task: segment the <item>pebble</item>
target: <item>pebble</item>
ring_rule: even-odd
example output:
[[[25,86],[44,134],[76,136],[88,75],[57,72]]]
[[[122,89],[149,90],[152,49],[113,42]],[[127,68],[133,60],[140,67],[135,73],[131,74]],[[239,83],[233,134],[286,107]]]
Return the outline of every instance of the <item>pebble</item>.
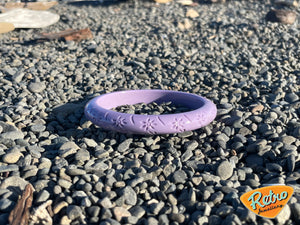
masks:
[[[4,163],[13,164],[17,163],[19,160],[21,156],[22,158],[23,154],[21,152],[17,151],[13,151],[13,152],[8,153],[3,156],[2,159]]]
[[[185,183],[187,179],[187,174],[182,170],[177,170],[179,171],[175,171],[172,178],[174,183],[177,184],[181,183]]]
[[[117,221],[119,221],[119,222],[124,218],[131,216],[130,212],[126,209],[122,207],[116,207],[114,208],[113,209],[113,213]]]
[[[7,139],[15,140],[19,139],[23,139],[24,137],[24,136],[23,132],[19,131],[11,131],[7,132],[0,134],[0,138]]]
[[[123,152],[127,151],[129,149],[131,142],[132,144],[133,139],[129,138],[130,139],[127,139],[118,145],[120,146],[117,147],[117,151],[122,153]]]
[[[227,161],[222,161],[224,162],[221,162],[217,169],[216,174],[218,176],[222,179],[220,180],[225,180],[229,179],[232,175],[233,173],[233,169],[232,164]]]
[[[81,216],[82,215],[82,211],[80,207],[76,205],[69,205],[66,210],[67,215],[70,220],[73,220]]]
[[[137,201],[137,195],[133,188],[129,186],[126,186],[126,187],[122,189],[121,193],[124,197],[125,203],[129,205],[135,205]]]
[[[28,87],[29,90],[34,93],[39,93],[45,90],[46,86],[43,82],[31,82]]]

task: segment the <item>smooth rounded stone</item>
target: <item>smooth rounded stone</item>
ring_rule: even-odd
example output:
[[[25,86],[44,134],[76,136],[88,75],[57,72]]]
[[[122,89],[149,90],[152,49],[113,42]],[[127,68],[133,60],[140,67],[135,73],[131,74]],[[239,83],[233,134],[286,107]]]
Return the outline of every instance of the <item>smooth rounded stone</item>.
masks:
[[[185,143],[184,147],[186,151],[191,151],[195,150],[198,146],[199,145],[197,141],[193,140],[194,141],[190,141],[186,143]]]
[[[75,160],[77,161],[86,162],[84,161],[90,160],[90,152],[84,149],[80,149],[75,155]]]
[[[104,208],[102,208],[101,211],[101,219],[103,220],[112,218],[113,215],[110,209]]]
[[[11,131],[0,134],[0,138],[7,139],[15,140],[19,139],[23,139],[24,137],[24,136],[23,132],[22,132],[18,130],[16,131]]]
[[[16,9],[10,10],[1,14],[0,17],[0,22],[8,22],[13,24],[15,28],[39,28],[46,27],[55,23],[59,20],[60,16],[56,14],[46,11],[40,11],[27,9],[19,8],[21,9]]]
[[[278,172],[278,173],[282,172],[283,169],[282,166],[278,165],[280,164],[272,163],[266,163],[266,168],[268,171],[269,172]]]
[[[131,213],[126,209],[122,207],[114,207],[113,210],[112,210],[115,217],[117,221],[121,222],[122,219],[127,217],[131,216]]]
[[[129,209],[129,213],[130,212],[132,216],[134,216],[138,218],[141,218],[145,215],[146,211],[142,206],[140,206],[136,205],[132,207]]]
[[[111,200],[107,197],[104,198],[97,203],[100,204],[102,207],[107,208],[113,208],[114,205],[112,204]]]
[[[293,131],[293,136],[299,139],[300,137],[300,126],[298,127],[296,127]]]
[[[154,215],[158,215],[159,213],[165,205],[165,203],[161,201],[158,203],[154,203],[150,205],[150,210]]]
[[[225,217],[230,214],[233,213],[234,210],[232,206],[224,205],[221,206],[217,209],[216,214],[221,217]]]
[[[14,187],[14,190],[20,193],[14,193],[16,194],[20,194],[25,188],[25,187],[28,183],[29,182],[20,177],[16,176],[12,176],[3,180],[1,184],[0,183],[0,188],[2,189],[6,189],[10,187]]]
[[[74,168],[68,168],[66,171],[67,174],[71,176],[78,176],[86,174],[86,171],[84,169]]]
[[[260,156],[255,154],[251,154],[246,157],[246,162],[247,166],[252,167],[255,165],[260,166],[262,166],[264,162],[264,161],[263,157]]]
[[[127,139],[118,145],[120,146],[117,147],[117,151],[122,153],[128,150],[130,146],[133,141],[133,140],[134,139],[131,138]]]
[[[185,183],[188,178],[186,173],[182,170],[178,170],[176,171],[175,171],[172,177],[172,181],[176,184]]]
[[[92,217],[98,217],[101,209],[99,206],[92,206],[88,208],[87,209],[87,213]]]
[[[155,218],[151,216],[152,217],[148,217],[145,221],[145,225],[153,225],[151,224],[155,225],[158,225],[159,223],[159,221]]]
[[[30,128],[31,131],[35,133],[40,133],[46,130],[46,126],[42,124],[35,124],[37,125],[32,125]]]
[[[227,161],[222,161],[224,162],[221,162],[217,169],[216,174],[218,176],[222,179],[220,180],[226,180],[230,178],[232,176],[233,172],[233,167],[231,163]]]
[[[288,156],[287,159],[287,168],[289,172],[290,172],[294,171],[295,167],[296,161],[295,155],[292,154]]]
[[[3,212],[9,212],[14,208],[15,204],[15,203],[8,199],[0,199],[0,211]]]
[[[293,144],[296,140],[296,138],[292,136],[282,136],[281,138],[280,136],[280,141],[287,145],[289,145]]]
[[[84,143],[89,147],[93,147],[93,148],[97,146],[98,145],[96,141],[92,139],[87,138],[83,138]]]
[[[5,163],[12,164],[17,163],[19,160],[21,156],[22,158],[23,154],[21,152],[17,151],[13,151],[11,152],[6,154],[2,157],[2,161]]]
[[[77,150],[81,148],[74,142],[72,141],[68,141],[64,143],[59,147],[59,150],[63,151],[71,149],[76,151]]]
[[[121,194],[124,198],[126,204],[131,205],[135,205],[137,202],[137,195],[133,188],[129,186],[127,186],[121,190]]]
[[[72,221],[72,220],[69,219],[67,215],[65,215],[61,217],[60,224],[63,225],[70,225]]]
[[[210,199],[215,205],[220,204],[224,197],[224,194],[222,192],[218,191],[218,192],[212,194],[210,198]]]
[[[50,169],[52,164],[51,160],[50,160],[47,158],[43,158],[45,157],[41,158],[40,157],[40,162],[38,166],[38,169],[46,169],[44,168]]]
[[[53,207],[53,212],[54,214],[58,214],[62,209],[68,206],[68,203],[64,201],[62,201],[58,203]]]
[[[289,205],[287,204],[282,210],[276,217],[277,218],[275,218],[278,223],[281,224],[285,224],[290,218],[291,214],[291,210]]]
[[[173,221],[177,222],[181,224],[184,223],[185,219],[185,216],[183,214],[177,213],[172,213],[169,215],[169,219]]]
[[[289,93],[285,95],[285,100],[290,103],[293,103],[299,100],[299,95],[296,94],[292,92],[293,93]]]
[[[298,218],[299,221],[300,219],[299,220],[300,216],[300,203],[294,203],[290,205],[291,211],[294,218]]]
[[[69,205],[67,208],[66,212],[69,219],[72,220],[73,220],[80,217],[82,214],[82,210],[79,206],[75,205]]]
[[[159,57],[153,57],[150,61],[150,63],[154,66],[160,65],[161,63],[161,61]]]
[[[34,186],[34,187],[36,191],[36,192],[40,192],[40,191],[45,189],[46,188],[47,188],[50,183],[50,181],[48,180],[42,179],[44,180],[39,179],[41,180],[36,181],[33,186]]]
[[[36,203],[41,203],[45,202],[49,199],[50,195],[50,194],[47,190],[43,190],[40,192],[39,193],[36,199],[35,198]]]
[[[28,89],[32,92],[35,93],[39,93],[45,90],[46,86],[44,82],[32,82],[28,85]]]
[[[64,179],[61,179],[61,177],[58,181],[58,185],[59,185],[64,188],[66,189],[70,189],[70,188],[72,185],[72,183]]]
[[[1,121],[0,122],[0,126],[2,129],[1,133],[2,132],[4,133],[8,132],[13,131],[18,131],[18,128],[15,126],[9,123],[8,123]]]

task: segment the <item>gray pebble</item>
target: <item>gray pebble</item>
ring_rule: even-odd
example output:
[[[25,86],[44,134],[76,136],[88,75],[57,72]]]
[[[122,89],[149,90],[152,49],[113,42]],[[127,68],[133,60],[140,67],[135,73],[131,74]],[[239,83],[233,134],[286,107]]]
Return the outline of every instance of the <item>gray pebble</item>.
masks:
[[[176,171],[175,171],[172,177],[174,183],[177,184],[181,183],[185,183],[187,179],[188,178],[186,173],[182,170],[178,170]]]
[[[121,190],[121,193],[124,197],[125,203],[129,205],[135,205],[137,201],[137,195],[133,188],[129,186],[126,187]]]
[[[130,139],[127,139],[118,145],[120,146],[117,147],[117,151],[122,152],[124,152],[128,150],[131,143],[132,143],[133,139],[132,138],[128,138]]]
[[[66,212],[69,219],[72,220],[76,219],[77,218],[82,216],[82,211],[80,207],[76,205],[69,205],[67,208]]]
[[[216,173],[216,175],[220,177],[222,181],[223,180],[226,180],[231,177],[233,173],[233,169],[232,164],[227,161],[223,161],[218,167]]]
[[[44,82],[32,82],[28,85],[28,89],[32,92],[35,93],[39,93],[45,90],[46,86]]]
[[[10,131],[8,132],[7,132],[0,134],[0,138],[15,140],[18,139],[23,139],[24,137],[24,136],[23,132],[19,131]]]

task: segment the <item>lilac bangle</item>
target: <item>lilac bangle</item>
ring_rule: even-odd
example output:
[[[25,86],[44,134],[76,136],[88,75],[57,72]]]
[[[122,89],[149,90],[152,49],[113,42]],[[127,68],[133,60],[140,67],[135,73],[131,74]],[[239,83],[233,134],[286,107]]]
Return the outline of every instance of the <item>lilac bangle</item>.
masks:
[[[122,91],[101,95],[89,101],[85,108],[85,115],[90,121],[99,127],[124,133],[145,134],[157,134],[178,133],[197,129],[207,125],[215,119],[217,111],[215,104],[203,97],[194,94],[176,91],[158,90],[130,90],[128,91]],[[181,104],[191,109],[192,111],[174,114],[152,115],[128,114],[109,110],[122,105],[131,105],[139,103],[144,103],[148,104],[152,102],[161,103],[170,101],[175,104]]]

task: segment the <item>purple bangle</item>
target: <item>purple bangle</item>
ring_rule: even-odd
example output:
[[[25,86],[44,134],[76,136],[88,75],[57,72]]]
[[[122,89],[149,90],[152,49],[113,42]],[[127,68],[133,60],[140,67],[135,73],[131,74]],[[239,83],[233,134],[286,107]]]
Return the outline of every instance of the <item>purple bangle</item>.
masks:
[[[217,111],[215,104],[203,97],[194,94],[176,91],[158,90],[130,90],[128,91],[122,91],[101,95],[89,101],[85,108],[85,115],[90,121],[99,127],[124,133],[143,134],[159,134],[178,133],[197,129],[207,125],[215,119]],[[192,111],[174,114],[152,115],[128,114],[109,110],[122,105],[131,105],[139,103],[148,103],[155,102],[159,104],[170,101],[175,104],[181,104],[191,109]]]

